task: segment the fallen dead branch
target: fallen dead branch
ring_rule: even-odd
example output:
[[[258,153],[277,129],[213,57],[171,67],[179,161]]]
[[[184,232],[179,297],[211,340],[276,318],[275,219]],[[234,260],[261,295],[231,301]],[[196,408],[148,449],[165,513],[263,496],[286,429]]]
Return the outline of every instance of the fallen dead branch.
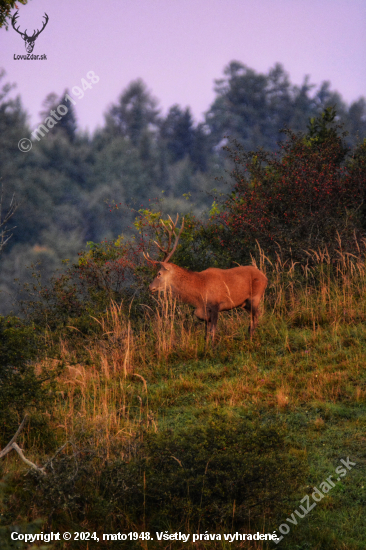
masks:
[[[0,450],[0,458],[2,458],[12,450],[16,451],[20,457],[28,466],[44,475],[47,475],[43,468],[39,467],[25,457],[23,452],[16,442],[16,440],[20,434],[23,428],[28,417],[28,415],[26,415],[23,420],[18,429],[16,433],[10,441],[4,448],[3,450]]]

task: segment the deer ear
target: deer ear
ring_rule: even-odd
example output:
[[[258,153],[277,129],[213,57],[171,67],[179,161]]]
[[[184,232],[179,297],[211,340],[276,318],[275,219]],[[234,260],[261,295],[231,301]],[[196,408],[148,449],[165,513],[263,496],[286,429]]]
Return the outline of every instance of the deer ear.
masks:
[[[169,271],[171,269],[169,263],[163,262],[161,262],[161,268],[167,271]]]

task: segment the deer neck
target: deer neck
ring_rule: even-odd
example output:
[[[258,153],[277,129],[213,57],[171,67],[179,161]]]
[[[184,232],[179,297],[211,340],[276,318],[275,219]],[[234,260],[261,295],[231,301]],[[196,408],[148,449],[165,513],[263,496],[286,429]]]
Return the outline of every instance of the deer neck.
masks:
[[[198,273],[189,271],[174,265],[174,275],[171,281],[171,288],[173,295],[182,301],[191,305],[198,306],[200,301],[201,288],[201,282]]]

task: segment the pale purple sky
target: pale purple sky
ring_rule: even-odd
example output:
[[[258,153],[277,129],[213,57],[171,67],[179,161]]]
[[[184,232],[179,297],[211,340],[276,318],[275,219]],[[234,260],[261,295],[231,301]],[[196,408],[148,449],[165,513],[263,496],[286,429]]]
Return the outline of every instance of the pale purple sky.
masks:
[[[103,114],[133,79],[142,78],[159,103],[164,114],[172,104],[190,107],[197,122],[214,99],[214,79],[222,77],[224,66],[235,59],[260,72],[266,72],[277,62],[282,63],[293,84],[301,84],[305,75],[310,75],[312,83],[319,85],[322,81],[329,80],[333,90],[337,90],[348,103],[366,95],[366,0],[77,0],[30,0],[26,6],[19,4],[18,26],[30,34],[41,27],[44,11],[49,15],[49,23],[37,40],[33,54],[47,54],[47,61],[16,61],[13,54],[25,54],[24,42],[12,28],[0,30],[0,64],[7,72],[6,81],[17,83],[17,92],[30,116],[31,129],[38,123],[43,100],[51,91],[59,95],[66,89],[80,84],[88,71],[93,70],[100,78],[99,83],[87,90],[81,100],[76,99],[76,110],[80,127],[93,130],[104,122]]]

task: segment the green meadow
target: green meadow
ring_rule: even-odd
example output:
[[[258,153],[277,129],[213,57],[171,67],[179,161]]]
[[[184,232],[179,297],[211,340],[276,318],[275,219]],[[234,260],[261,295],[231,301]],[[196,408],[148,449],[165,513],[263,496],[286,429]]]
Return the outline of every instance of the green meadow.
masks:
[[[104,315],[89,317],[90,329],[88,335],[70,322],[62,331],[43,333],[45,355],[36,363],[35,374],[41,379],[47,405],[28,407],[30,416],[17,440],[27,459],[44,472],[25,463],[13,449],[1,461],[0,511],[2,515],[0,533],[9,548],[208,548],[256,548],[359,550],[365,548],[366,460],[366,393],[365,354],[366,350],[365,257],[343,254],[335,264],[325,254],[312,252],[312,265],[298,270],[294,264],[269,261],[262,252],[256,261],[269,280],[258,328],[251,341],[248,337],[248,313],[235,310],[219,316],[216,347],[205,344],[204,325],[193,317],[191,308],[162,295],[149,305],[140,304],[142,315],[134,316],[130,302],[111,302]],[[22,533],[81,532],[96,533],[99,539],[33,544],[9,543],[8,535],[15,526]],[[279,542],[225,540],[224,534],[274,533],[284,538]],[[102,541],[102,533],[150,533],[151,540]],[[301,502],[315,503],[311,495],[331,475],[333,483],[306,515],[300,510]],[[156,533],[190,533],[189,541],[157,540]],[[343,460],[350,465],[341,477],[335,472]],[[10,439],[10,431],[2,430],[2,449]],[[22,421],[18,407],[14,427]],[[193,544],[193,534],[202,535]]]

